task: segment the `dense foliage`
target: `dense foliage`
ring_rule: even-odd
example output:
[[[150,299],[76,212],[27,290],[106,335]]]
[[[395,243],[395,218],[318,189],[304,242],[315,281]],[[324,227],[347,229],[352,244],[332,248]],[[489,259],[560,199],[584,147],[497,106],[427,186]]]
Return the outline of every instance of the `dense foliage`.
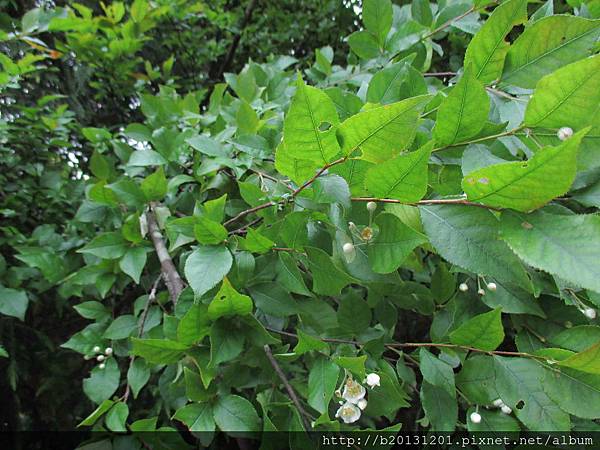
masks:
[[[4,389],[14,415],[5,419],[13,429],[90,427],[112,431],[170,429],[198,432],[202,444],[224,440],[233,431],[398,429],[443,431],[596,430],[600,416],[600,327],[595,313],[600,304],[600,60],[600,3],[572,0],[555,14],[553,2],[530,4],[527,0],[485,1],[341,2],[251,1],[234,7],[228,2],[135,2],[39,8],[6,14],[2,43],[1,191],[0,334]]]

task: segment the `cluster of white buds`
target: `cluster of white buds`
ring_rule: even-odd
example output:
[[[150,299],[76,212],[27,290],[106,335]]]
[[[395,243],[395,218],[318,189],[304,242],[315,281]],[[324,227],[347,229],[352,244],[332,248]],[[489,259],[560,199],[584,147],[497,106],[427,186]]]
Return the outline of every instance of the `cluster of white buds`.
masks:
[[[105,360],[110,357],[113,353],[113,349],[110,347],[105,348],[103,354],[100,346],[95,346],[93,349],[93,353],[96,355],[91,356],[86,354],[83,359],[88,360],[94,357],[100,364],[98,365],[99,369],[105,369]]]
[[[573,135],[573,132],[572,128],[568,127],[562,127],[558,130],[557,135],[557,137],[562,141],[564,141],[569,138]]]
[[[499,399],[494,400],[493,405],[494,406],[500,408],[501,412],[507,415],[509,415],[512,413],[512,409],[508,406],[499,398]]]
[[[486,286],[488,290],[493,292],[497,290],[497,284],[493,282],[489,282],[484,286]],[[469,289],[469,285],[465,282],[463,282],[459,284],[458,289],[462,292],[467,292]],[[477,293],[482,296],[486,294],[486,293],[485,289],[479,286],[478,288]],[[479,285],[479,281],[478,280],[478,285]]]
[[[336,394],[344,400],[339,402],[341,405],[337,411],[335,417],[340,419],[346,423],[353,423],[359,420],[362,411],[366,408],[368,403],[365,397],[367,392],[364,386],[357,382],[352,377],[348,377],[344,385],[343,391],[337,390]],[[369,373],[364,381],[371,389],[380,385],[380,376],[374,373]]]

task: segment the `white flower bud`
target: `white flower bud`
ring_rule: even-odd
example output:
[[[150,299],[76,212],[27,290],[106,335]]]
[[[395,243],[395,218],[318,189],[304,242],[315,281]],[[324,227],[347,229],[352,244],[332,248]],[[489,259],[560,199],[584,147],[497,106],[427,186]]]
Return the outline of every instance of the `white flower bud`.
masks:
[[[346,254],[351,254],[355,249],[353,244],[349,242],[343,245],[343,252]]]
[[[102,349],[98,346],[96,346],[93,348],[93,352],[95,353],[99,353],[101,350]]]
[[[374,373],[369,373],[366,378],[366,382],[369,387],[373,388],[376,386],[380,386],[380,377],[378,374]]]
[[[565,328],[572,328],[573,324],[571,321],[566,321],[564,324]]]
[[[364,399],[359,400],[359,402],[357,404],[360,410],[364,410],[367,406],[367,400],[363,398]]]
[[[506,405],[502,405],[500,409],[501,409],[501,412],[507,415],[510,415],[512,413],[512,409],[508,406]]]
[[[504,402],[499,398],[495,400],[494,400],[492,404],[496,407],[500,407],[504,405]]]
[[[105,357],[104,355],[98,355],[96,359],[98,359],[96,360],[100,362],[104,361]]]
[[[98,365],[99,369],[103,369],[105,368],[105,364],[103,363],[102,363]]]
[[[87,355],[83,355],[85,356],[83,357],[86,361],[91,359],[91,356]]]
[[[111,347],[107,347],[105,350],[105,355],[109,356],[113,353],[113,349]]]
[[[573,132],[572,128],[568,127],[562,127],[558,130],[557,135],[557,137],[562,141],[564,141],[569,138],[573,135]]]
[[[482,418],[482,417],[478,412],[474,412],[470,414],[470,421],[475,424],[479,424],[481,422]]]
[[[591,308],[585,308],[583,312],[583,313],[587,318],[592,319],[592,320],[596,318],[597,314],[595,309]]]
[[[461,292],[465,292],[469,289],[467,284],[465,283],[460,283],[459,285],[459,289]]]
[[[491,291],[495,291],[497,290],[497,286],[496,283],[492,282],[490,282],[487,284],[487,288]]]
[[[369,201],[366,206],[367,210],[372,213],[373,212],[377,209],[377,203],[372,201]]]
[[[482,296],[485,295],[485,290],[481,288],[479,289],[478,289],[477,293]]]
[[[349,402],[344,403],[337,411],[335,417],[339,417],[346,423],[351,423],[355,422],[360,418],[361,414],[361,410],[355,405]]]

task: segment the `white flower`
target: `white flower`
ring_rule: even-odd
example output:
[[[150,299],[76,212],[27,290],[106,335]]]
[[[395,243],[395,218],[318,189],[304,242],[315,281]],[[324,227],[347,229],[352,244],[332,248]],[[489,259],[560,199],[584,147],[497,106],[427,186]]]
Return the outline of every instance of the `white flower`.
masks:
[[[98,346],[96,346],[93,348],[93,352],[95,353],[99,353],[101,350],[102,349]]]
[[[507,414],[505,415],[510,415],[512,413],[512,409],[510,407],[506,405],[502,405],[500,409],[501,409],[502,413]]]
[[[344,403],[337,411],[335,417],[339,417],[346,423],[351,423],[355,422],[360,418],[361,414],[361,410],[355,405],[349,402]]]
[[[369,387],[373,388],[376,386],[380,386],[380,377],[378,374],[374,373],[369,373],[366,378],[366,383],[367,383]]]
[[[105,355],[109,356],[113,353],[113,349],[111,347],[107,347],[105,350]]]
[[[569,138],[573,135],[573,131],[572,128],[568,127],[562,127],[558,130],[557,134],[558,138],[562,141],[564,141]]]
[[[500,407],[504,405],[504,402],[499,398],[493,401],[493,406],[498,407]]]
[[[100,368],[98,369],[103,369],[105,368],[105,364],[103,363],[101,363],[98,367]]]
[[[364,387],[360,384],[355,381],[351,378],[348,378],[343,389],[342,398],[348,402],[355,404],[360,400],[365,397],[366,391]]]
[[[482,296],[485,295],[485,290],[481,288],[479,289],[478,289],[477,293]]]
[[[593,320],[594,319],[595,319],[597,314],[595,309],[591,308],[588,307],[583,310],[583,314],[588,318]]]
[[[459,285],[459,289],[461,292],[465,292],[469,289],[467,284],[465,283],[460,283]]]
[[[96,360],[100,362],[104,361],[105,357],[104,355],[98,355],[96,359],[98,359]]]
[[[364,399],[359,400],[359,403],[358,401],[357,405],[360,410],[364,410],[367,406],[367,400],[363,398]]]
[[[470,414],[470,421],[475,424],[479,424],[481,422],[482,418],[482,417],[478,412],[474,412]]]
[[[377,204],[378,203],[371,201],[367,203],[366,207],[368,211],[372,213],[373,212],[377,209]]]
[[[497,290],[497,286],[496,283],[492,282],[491,282],[487,284],[487,288],[491,291],[495,291]]]

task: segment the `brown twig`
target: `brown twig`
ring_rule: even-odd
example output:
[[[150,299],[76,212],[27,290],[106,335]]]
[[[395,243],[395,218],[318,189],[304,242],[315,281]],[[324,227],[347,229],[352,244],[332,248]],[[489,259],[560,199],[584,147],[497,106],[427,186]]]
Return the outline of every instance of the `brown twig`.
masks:
[[[156,297],[156,293],[159,283],[163,277],[162,272],[154,282],[152,286],[138,324],[138,331],[137,336],[138,338],[142,337],[144,330],[145,323],[147,319],[149,308],[152,303]],[[122,401],[127,402],[130,392],[130,386],[127,382],[125,391],[121,399]],[[129,363],[129,370],[132,366],[135,360],[135,355],[131,355]]]
[[[163,277],[168,290],[171,301],[175,304],[180,293],[184,288],[184,284],[170,255],[167,249],[164,238],[161,232],[157,222],[154,210],[155,204],[151,202],[149,209],[145,214],[148,226],[148,231],[152,241],[160,263]]]
[[[310,414],[307,413],[300,402],[293,388],[289,382],[285,374],[279,365],[274,357],[270,348],[267,344],[263,346],[266,355],[275,371],[279,377],[285,388],[290,398],[296,407],[299,412],[304,425],[306,430],[308,431],[312,428],[309,421],[311,418]]]
[[[548,358],[523,352],[504,351],[498,350],[490,351],[468,346],[445,343],[409,343],[390,343],[384,344],[384,346],[391,349],[400,348],[417,348],[424,347],[447,348],[459,349],[469,351],[491,355],[524,357],[534,359],[545,360]],[[320,341],[327,342],[349,344],[359,346],[365,345],[357,341],[343,339],[329,338],[323,338],[317,337]],[[298,336],[296,334],[285,331],[275,329],[270,327],[266,327],[267,330],[278,334],[294,338],[294,339],[298,340]]]
[[[351,201],[370,202],[388,203],[397,204],[403,204],[412,206],[427,205],[456,205],[471,206],[498,211],[502,210],[501,209],[479,203],[468,201],[464,199],[426,199],[416,202],[409,203],[394,199],[367,197],[353,197]]]
[[[427,72],[422,74],[425,77],[448,77],[455,76],[458,74],[455,72]]]

